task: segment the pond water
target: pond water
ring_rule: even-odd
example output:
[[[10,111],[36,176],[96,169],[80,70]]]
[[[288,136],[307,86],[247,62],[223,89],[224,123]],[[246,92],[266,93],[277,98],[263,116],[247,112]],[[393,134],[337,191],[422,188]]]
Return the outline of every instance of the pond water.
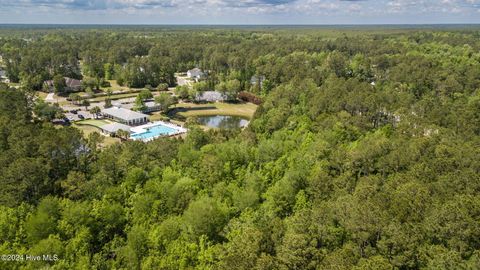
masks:
[[[248,119],[236,116],[216,115],[212,115],[214,116],[201,116],[197,117],[197,119],[199,124],[214,128],[231,129],[238,128],[242,128],[248,125],[249,121]]]

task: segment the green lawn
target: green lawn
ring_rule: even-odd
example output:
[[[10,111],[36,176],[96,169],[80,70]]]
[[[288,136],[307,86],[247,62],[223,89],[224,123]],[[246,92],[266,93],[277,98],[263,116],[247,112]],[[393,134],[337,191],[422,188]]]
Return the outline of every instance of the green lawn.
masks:
[[[105,120],[89,119],[87,120],[83,120],[75,122],[75,124],[80,126],[81,125],[88,125],[98,127],[100,127],[104,125],[112,123],[111,121]]]
[[[162,113],[158,112],[156,112],[152,113],[149,117],[149,120],[153,122],[154,121],[161,121],[166,120],[167,117],[168,119],[168,116]]]
[[[45,100],[46,96],[47,98],[48,93],[41,91],[36,91],[37,96],[42,100]]]
[[[76,128],[77,128],[82,131],[85,137],[88,137],[88,135],[94,132],[99,132],[100,134],[101,130],[99,128],[94,126],[85,124],[81,125],[82,124],[78,125],[78,122],[71,125]],[[104,140],[101,146],[105,147],[119,142],[122,141],[118,138],[116,138],[108,136],[104,136]],[[84,121],[88,121],[90,120],[86,120]]]
[[[109,89],[112,90],[132,90],[128,87],[126,86],[121,86],[118,84],[116,80],[108,80],[111,86],[109,87],[102,87],[102,90],[105,91]]]
[[[215,115],[228,115],[244,117],[248,118],[252,118],[258,106],[254,104],[250,103],[215,103],[199,104],[184,103],[178,104],[172,110],[178,114],[184,117],[198,116]]]

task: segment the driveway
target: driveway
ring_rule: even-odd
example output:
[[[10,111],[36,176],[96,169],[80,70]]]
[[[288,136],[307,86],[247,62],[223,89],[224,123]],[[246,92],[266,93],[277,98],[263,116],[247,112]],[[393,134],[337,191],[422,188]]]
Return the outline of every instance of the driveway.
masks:
[[[55,94],[54,93],[50,93],[46,96],[45,101],[48,102],[54,102],[56,101],[54,97]]]
[[[177,84],[180,86],[186,85],[189,86],[191,85],[191,82],[188,77],[184,76],[178,76],[177,74],[176,78],[177,80]]]

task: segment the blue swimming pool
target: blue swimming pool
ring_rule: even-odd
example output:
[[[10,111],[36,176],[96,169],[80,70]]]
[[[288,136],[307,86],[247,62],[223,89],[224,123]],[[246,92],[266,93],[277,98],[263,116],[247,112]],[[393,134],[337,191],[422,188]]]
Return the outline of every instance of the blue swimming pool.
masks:
[[[131,135],[131,138],[136,139],[147,140],[162,136],[166,136],[171,135],[178,133],[178,130],[170,127],[159,124],[160,125],[153,126],[146,128],[146,132],[139,133],[135,133]]]

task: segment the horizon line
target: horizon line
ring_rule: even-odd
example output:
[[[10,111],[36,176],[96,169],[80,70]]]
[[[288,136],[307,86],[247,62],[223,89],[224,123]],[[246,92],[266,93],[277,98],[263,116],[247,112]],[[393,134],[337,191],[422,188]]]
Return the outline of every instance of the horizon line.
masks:
[[[355,24],[349,23],[321,24],[323,23],[316,24],[312,23],[313,24],[278,24],[274,23],[268,24],[248,24],[233,24],[201,23],[161,23],[157,24],[153,23],[149,24],[123,23],[6,23],[0,22],[0,25],[79,25],[92,26],[103,25],[107,26],[111,25],[128,26],[218,26],[284,26],[349,26],[375,26],[379,25],[392,26],[410,26],[420,25],[431,26],[446,25],[444,26],[453,25],[465,25],[480,26],[480,22],[478,23],[413,23],[359,23]]]

